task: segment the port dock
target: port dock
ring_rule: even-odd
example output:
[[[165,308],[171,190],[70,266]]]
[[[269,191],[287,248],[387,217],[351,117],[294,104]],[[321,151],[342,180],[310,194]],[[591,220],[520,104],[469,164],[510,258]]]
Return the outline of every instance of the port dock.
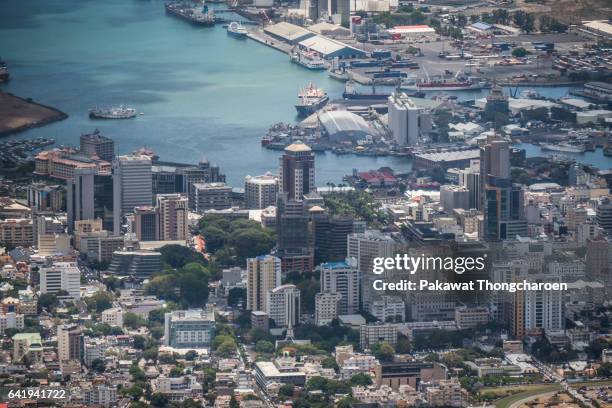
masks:
[[[253,40],[269,47],[273,48],[286,54],[290,54],[292,46],[288,44],[273,38],[267,35],[260,29],[253,30],[248,30],[247,37]]]

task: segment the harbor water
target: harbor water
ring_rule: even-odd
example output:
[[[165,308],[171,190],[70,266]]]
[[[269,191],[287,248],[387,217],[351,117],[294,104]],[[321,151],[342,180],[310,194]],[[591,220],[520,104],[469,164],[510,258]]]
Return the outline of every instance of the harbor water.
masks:
[[[275,121],[296,121],[295,105],[299,89],[311,81],[328,92],[332,99],[341,96],[344,85],[327,77],[326,72],[312,72],[289,62],[288,55],[250,40],[240,40],[227,35],[224,27],[194,27],[184,21],[165,15],[163,1],[123,0],[5,0],[0,18],[0,54],[9,64],[12,80],[0,89],[58,108],[70,116],[66,120],[18,134],[13,138],[52,137],[60,144],[77,145],[80,134],[99,128],[102,133],[115,139],[119,154],[125,154],[145,145],[153,150],[164,160],[195,163],[205,157],[219,165],[233,187],[243,185],[244,176],[277,171],[279,152],[260,147],[260,139]],[[341,183],[343,177],[354,169],[365,170],[388,166],[400,171],[410,170],[410,160],[398,157],[337,156],[329,152],[316,155],[317,184],[324,185],[328,182]],[[99,105],[123,104],[135,107],[143,115],[127,120],[90,120],[87,110]]]
[[[299,89],[310,82],[326,90],[332,99],[340,97],[345,85],[329,78],[325,72],[314,72],[290,63],[287,55],[250,40],[240,40],[227,35],[224,27],[196,27],[165,14],[163,1],[156,0],[5,0],[0,18],[0,55],[9,64],[12,80],[0,89],[60,109],[70,116],[66,120],[12,136],[17,139],[39,137],[55,138],[58,144],[77,145],[80,134],[90,132],[96,128],[116,141],[117,153],[125,154],[144,146],[151,148],[165,161],[195,162],[205,158],[219,165],[227,175],[229,184],[240,187],[245,176],[277,171],[279,152],[262,148],[259,141],[270,125],[278,121],[293,122],[297,119],[294,107]],[[338,183],[355,168],[365,170],[388,166],[399,172],[410,170],[410,160],[403,157],[338,156],[328,152],[317,154],[317,184]],[[144,114],[129,120],[93,120],[88,118],[88,108],[120,104],[132,106]],[[553,88],[540,91],[544,95],[562,92]],[[467,93],[459,98],[473,98],[479,95]],[[610,161],[599,153],[607,168]]]

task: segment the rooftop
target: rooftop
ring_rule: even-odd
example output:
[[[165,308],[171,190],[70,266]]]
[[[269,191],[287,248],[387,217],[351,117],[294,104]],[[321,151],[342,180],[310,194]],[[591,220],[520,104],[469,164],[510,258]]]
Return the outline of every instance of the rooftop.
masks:
[[[290,152],[310,152],[311,148],[307,145],[304,143],[300,141],[291,144],[285,148],[285,151]]]

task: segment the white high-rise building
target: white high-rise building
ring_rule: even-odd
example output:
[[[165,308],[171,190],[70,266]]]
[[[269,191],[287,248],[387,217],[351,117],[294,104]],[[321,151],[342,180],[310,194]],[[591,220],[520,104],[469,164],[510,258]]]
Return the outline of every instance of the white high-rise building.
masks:
[[[328,325],[335,319],[338,317],[338,305],[342,296],[337,293],[323,292],[321,293],[317,293],[315,297],[315,323],[317,326]]]
[[[370,302],[375,299],[378,293],[372,289],[371,279],[378,279],[379,276],[372,274],[373,264],[374,258],[381,257],[391,257],[395,256],[395,242],[391,236],[375,230],[368,230],[363,233],[356,233],[348,235],[347,240],[347,258],[356,260],[356,267],[361,273],[362,290],[361,292],[362,306],[364,310],[369,311]],[[381,276],[388,277],[386,273]]]
[[[264,175],[256,176],[245,176],[245,207],[248,209],[262,209],[276,205],[276,200],[278,189],[278,177],[268,172]]]
[[[270,255],[264,255],[247,259],[247,309],[253,311],[259,311],[268,312],[268,292],[281,285],[281,259]]]
[[[538,291],[524,291],[524,327],[526,331],[537,329],[542,329],[545,331],[554,331],[563,330],[564,326],[563,301],[563,291],[542,290]],[[546,275],[542,277],[544,282],[557,283],[561,283],[561,276],[555,277]],[[529,279],[535,281],[535,279]]]
[[[268,291],[267,312],[270,319],[274,321],[277,327],[292,327],[298,325],[301,313],[300,300],[300,292],[295,285],[289,284],[285,284]]]
[[[57,262],[49,267],[42,267],[39,272],[40,276],[40,290],[42,294],[51,293],[56,293],[62,290],[66,291],[72,298],[80,298],[80,286],[81,272],[80,270],[75,262]]]
[[[356,314],[359,310],[360,276],[359,270],[353,267],[346,262],[335,262],[333,263],[324,263],[319,266],[321,273],[320,281],[321,283],[321,292],[326,292],[337,293],[341,295],[338,306],[338,315]]]
[[[165,241],[180,240],[187,240],[188,236],[188,197],[180,194],[161,194],[156,196],[156,203],[158,220],[157,224],[159,240]]]
[[[113,205],[114,233],[117,234],[120,232],[121,221],[123,216],[133,212],[135,207],[148,205],[152,205],[152,165],[150,157],[143,155],[128,155],[124,156],[118,156],[113,163],[113,196],[114,200]]]

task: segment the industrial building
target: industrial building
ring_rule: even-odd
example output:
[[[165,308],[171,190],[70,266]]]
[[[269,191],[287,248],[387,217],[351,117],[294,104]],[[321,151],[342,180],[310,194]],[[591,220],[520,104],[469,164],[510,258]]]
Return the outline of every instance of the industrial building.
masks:
[[[469,166],[471,160],[478,159],[480,158],[480,152],[478,149],[471,148],[467,149],[456,149],[448,150],[426,151],[415,153],[413,157],[413,166],[416,168],[421,168],[426,169],[438,166],[448,169],[449,168],[464,168]]]
[[[284,22],[280,22],[276,24],[269,25],[264,28],[264,32],[274,38],[278,40],[283,41],[290,44],[298,44],[299,42],[311,37],[315,36],[316,34],[304,28],[290,23]]]
[[[361,58],[366,57],[366,52],[362,50],[347,45],[343,43],[321,35],[315,35],[306,38],[299,42],[299,47],[303,49],[308,49],[317,52],[323,59],[331,59],[338,58],[342,59],[351,58]]]
[[[399,37],[404,39],[413,40],[426,40],[433,41],[436,37],[436,33],[435,29],[427,25],[412,25],[408,26],[396,26],[388,30],[389,33],[395,37]]]
[[[326,111],[319,116],[319,120],[331,142],[335,142],[348,140],[355,141],[359,140],[372,133],[372,129],[368,125],[366,121],[361,117],[351,112],[345,111]]]

